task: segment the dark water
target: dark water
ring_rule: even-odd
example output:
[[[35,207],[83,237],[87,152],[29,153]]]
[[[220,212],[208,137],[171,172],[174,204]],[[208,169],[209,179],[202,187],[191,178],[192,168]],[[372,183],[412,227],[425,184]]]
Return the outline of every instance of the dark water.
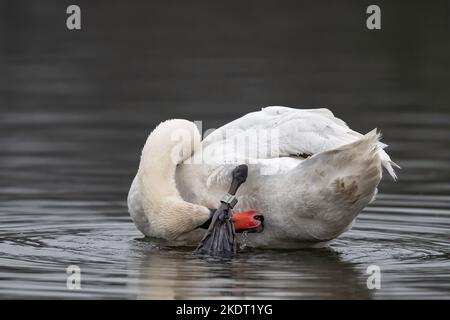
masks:
[[[383,11],[383,29],[377,33],[365,29],[365,9],[370,2],[346,2],[346,7],[321,1],[312,3],[288,1],[281,5],[269,1],[213,3],[209,1],[179,2],[136,1],[133,5],[118,1],[78,2],[82,9],[82,31],[70,32],[65,29],[65,4],[57,1],[3,1],[0,5],[0,298],[350,298],[354,299],[431,298],[450,298],[450,178],[449,7],[447,1],[379,3]],[[224,261],[194,257],[189,249],[160,248],[143,238],[135,228],[127,214],[126,195],[137,166],[140,149],[148,133],[159,121],[173,117],[202,120],[205,129],[223,124],[245,113],[266,105],[286,105],[311,108],[327,106],[357,130],[365,133],[377,126],[382,131],[392,157],[401,167],[397,184],[386,177],[381,181],[379,198],[359,216],[354,228],[323,249],[287,251],[245,250],[232,260]],[[78,264],[82,273],[81,291],[66,289],[66,267]],[[368,290],[366,268],[377,264],[381,269],[381,290]]]

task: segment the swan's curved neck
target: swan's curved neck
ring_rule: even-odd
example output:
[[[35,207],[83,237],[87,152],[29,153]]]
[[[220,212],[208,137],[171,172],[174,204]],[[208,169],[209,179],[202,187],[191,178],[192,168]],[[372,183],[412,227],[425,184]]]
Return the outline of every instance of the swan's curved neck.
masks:
[[[151,199],[154,203],[169,196],[173,199],[182,200],[176,186],[175,173],[177,165],[190,157],[194,151],[200,144],[200,135],[195,125],[191,122],[184,120],[169,120],[160,124],[149,136],[143,149],[139,169],[139,174],[144,187],[147,191],[148,195],[147,199]]]
[[[180,195],[176,185],[175,174],[177,165],[191,156],[194,151],[200,144],[200,134],[195,124],[186,120],[173,119],[163,122],[150,134],[143,149],[138,173],[141,195],[143,199],[143,206],[149,220],[153,220],[153,226],[164,224],[160,229],[170,232],[170,237],[193,229],[208,220],[210,212],[208,208],[184,201]],[[166,233],[165,237],[169,237]]]

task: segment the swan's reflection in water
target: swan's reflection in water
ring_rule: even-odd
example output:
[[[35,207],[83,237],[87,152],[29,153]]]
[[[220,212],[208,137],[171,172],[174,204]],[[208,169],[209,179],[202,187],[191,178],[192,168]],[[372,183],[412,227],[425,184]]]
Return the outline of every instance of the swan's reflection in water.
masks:
[[[366,275],[354,265],[343,261],[338,254],[329,248],[310,250],[302,250],[278,252],[253,250],[249,252],[241,252],[236,258],[225,260],[199,256],[192,254],[192,248],[181,250],[151,250],[142,256],[142,260],[138,268],[138,279],[133,285],[139,299],[258,299],[286,298],[301,299],[372,299],[372,292],[366,288]]]

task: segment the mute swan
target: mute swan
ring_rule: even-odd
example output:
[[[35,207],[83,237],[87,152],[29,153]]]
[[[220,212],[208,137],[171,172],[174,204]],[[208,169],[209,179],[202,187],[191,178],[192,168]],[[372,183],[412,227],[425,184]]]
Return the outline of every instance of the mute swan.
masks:
[[[219,128],[201,141],[199,131],[193,123],[186,120],[169,120],[159,125],[149,136],[143,149],[139,168],[131,186],[128,197],[129,212],[138,229],[145,235],[165,240],[170,245],[196,245],[205,231],[197,228],[211,217],[209,208],[217,208],[221,197],[225,194],[231,180],[231,172],[237,164],[245,163],[249,165],[248,178],[236,195],[239,200],[234,210],[245,212],[257,211],[264,215],[264,232],[247,235],[246,245],[256,247],[288,247],[319,246],[335,238],[350,228],[357,215],[374,199],[382,173],[382,165],[396,181],[397,177],[392,166],[397,166],[383,149],[387,146],[379,142],[380,135],[374,130],[365,135],[353,131],[341,120],[337,118],[327,109],[302,109],[275,106],[264,108],[260,111],[250,113]]]

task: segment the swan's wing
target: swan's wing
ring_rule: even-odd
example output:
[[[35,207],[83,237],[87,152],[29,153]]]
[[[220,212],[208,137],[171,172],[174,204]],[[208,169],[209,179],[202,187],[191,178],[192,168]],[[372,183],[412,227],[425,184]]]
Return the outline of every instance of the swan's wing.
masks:
[[[287,107],[273,106],[264,108],[260,111],[250,113],[219,128],[205,138],[202,143],[203,151],[208,154],[207,159],[212,159],[219,162],[223,159],[227,159],[239,157],[258,160],[294,156],[307,156],[334,149],[362,138],[361,134],[349,128],[344,121],[335,117],[329,109],[298,109]],[[379,143],[380,150],[379,154],[383,165],[396,180],[396,177],[392,165],[396,166],[383,149],[387,145]],[[212,152],[217,154],[211,156]]]

